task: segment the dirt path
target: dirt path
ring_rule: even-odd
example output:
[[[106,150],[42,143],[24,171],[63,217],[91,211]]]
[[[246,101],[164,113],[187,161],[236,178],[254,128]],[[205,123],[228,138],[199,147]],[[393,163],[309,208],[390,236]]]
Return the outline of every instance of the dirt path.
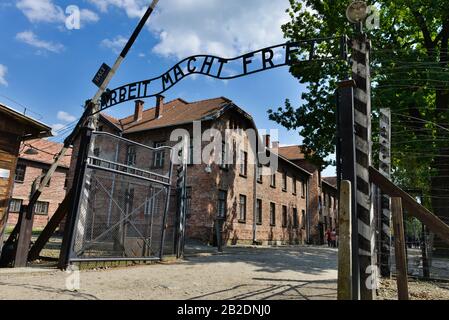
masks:
[[[170,299],[330,299],[336,299],[337,259],[336,261],[336,250],[322,247],[285,247],[281,248],[226,248],[224,254],[218,255],[191,253],[185,261],[172,264],[157,264],[116,269],[80,271],[80,290],[70,291],[66,289],[67,272],[55,271],[34,274],[26,273],[10,273],[0,271],[0,299]]]

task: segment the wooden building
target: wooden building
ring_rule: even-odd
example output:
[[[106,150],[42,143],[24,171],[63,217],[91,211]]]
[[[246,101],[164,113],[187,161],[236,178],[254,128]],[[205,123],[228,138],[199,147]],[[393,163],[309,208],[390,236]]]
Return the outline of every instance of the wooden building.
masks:
[[[14,175],[20,149],[21,143],[26,140],[51,136],[51,128],[46,125],[20,113],[0,103],[0,254],[3,243],[3,236],[6,225],[9,200],[11,193],[14,180]]]

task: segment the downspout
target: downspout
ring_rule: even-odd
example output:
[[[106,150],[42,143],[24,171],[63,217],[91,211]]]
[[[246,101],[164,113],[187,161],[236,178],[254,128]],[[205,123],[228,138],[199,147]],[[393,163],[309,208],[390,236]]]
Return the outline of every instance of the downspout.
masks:
[[[256,219],[257,211],[256,213],[257,203],[257,173],[259,162],[257,151],[257,147],[256,145],[255,160],[254,170],[253,189],[253,239],[253,244],[256,244],[257,240],[257,235],[256,237],[257,229]]]
[[[310,201],[309,193],[310,187],[309,189],[310,183],[310,179],[311,179],[310,175],[307,179],[306,184],[306,213],[307,211],[306,220],[306,234],[307,244],[310,244],[310,205],[309,201]]]

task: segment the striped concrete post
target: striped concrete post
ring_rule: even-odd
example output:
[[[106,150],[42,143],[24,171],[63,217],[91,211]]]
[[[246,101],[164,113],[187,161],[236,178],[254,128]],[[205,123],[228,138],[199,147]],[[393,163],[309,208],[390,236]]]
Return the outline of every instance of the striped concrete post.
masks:
[[[371,84],[369,63],[370,43],[365,34],[358,34],[352,41],[352,76],[356,83],[356,87],[354,90],[354,110],[355,132],[356,158],[356,210],[358,229],[358,246],[360,273],[360,299],[365,300],[370,300],[374,299],[376,276],[375,236],[374,229],[374,216],[371,199],[371,188],[369,180],[369,173],[368,169],[372,162],[371,158]]]
[[[390,203],[390,197],[380,192],[381,201],[380,202],[380,244],[379,248],[380,252],[379,254],[380,272],[383,277],[390,277],[390,257],[391,235],[390,222],[391,218]],[[391,110],[388,108],[380,108],[380,135],[379,140],[380,144],[379,159],[379,170],[385,177],[390,178],[391,168]]]

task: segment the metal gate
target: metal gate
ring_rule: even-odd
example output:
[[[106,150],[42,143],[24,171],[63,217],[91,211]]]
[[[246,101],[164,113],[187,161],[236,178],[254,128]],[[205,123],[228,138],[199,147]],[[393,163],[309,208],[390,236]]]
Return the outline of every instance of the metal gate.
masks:
[[[150,260],[159,259],[165,254],[174,254],[174,231],[175,211],[170,209],[170,196],[172,169],[172,148],[168,147],[153,148],[104,132],[93,132],[91,144],[87,160],[73,236],[71,240],[69,262],[86,261],[125,260]]]

